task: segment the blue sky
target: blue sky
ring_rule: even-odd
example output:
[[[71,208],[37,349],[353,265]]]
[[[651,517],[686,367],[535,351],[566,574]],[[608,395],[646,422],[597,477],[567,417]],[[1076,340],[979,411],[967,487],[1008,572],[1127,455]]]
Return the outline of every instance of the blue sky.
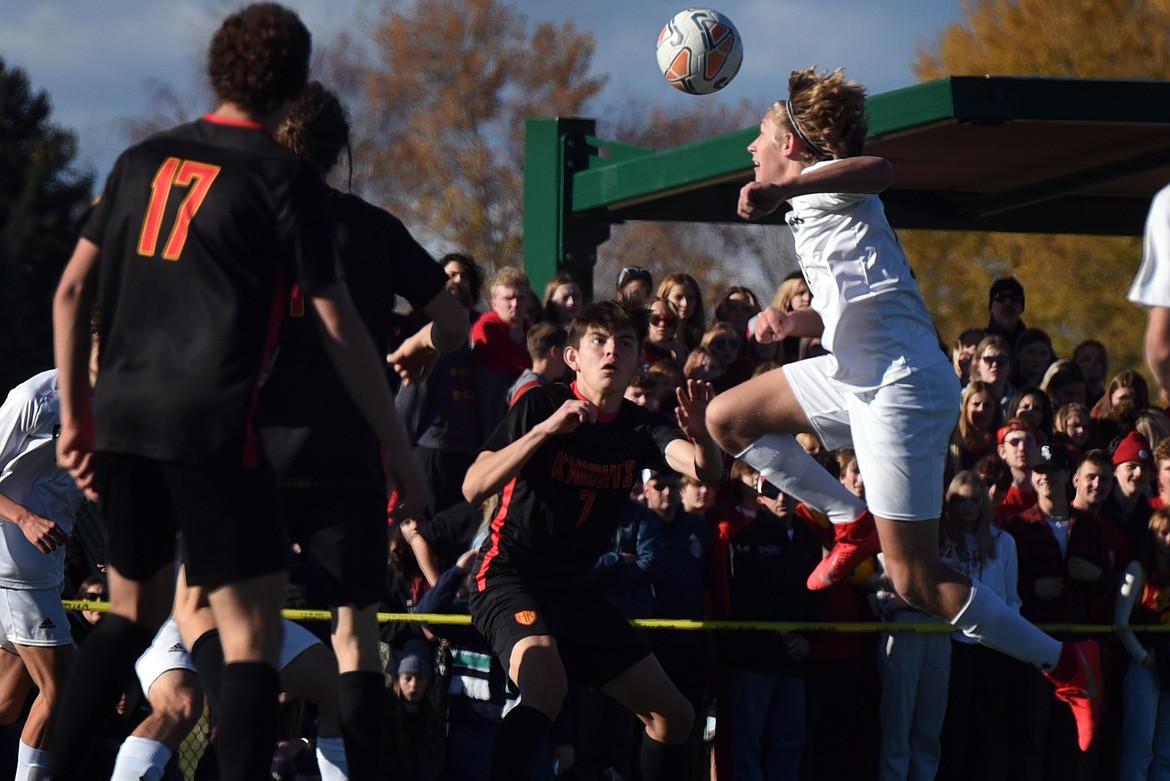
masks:
[[[744,39],[744,64],[737,78],[715,98],[688,96],[669,87],[658,72],[653,49],[658,32],[667,19],[687,5],[677,0],[589,0],[573,3],[556,0],[510,0],[527,16],[530,26],[545,20],[576,20],[578,28],[592,31],[596,37],[593,72],[610,76],[598,106],[630,99],[666,105],[698,100],[748,101],[763,106],[783,96],[787,73],[802,66],[841,67],[876,94],[915,82],[910,65],[920,44],[932,45],[946,26],[961,20],[960,0],[720,0],[709,4],[735,22]],[[126,0],[101,4],[88,0],[6,0],[0,8],[0,58],[28,72],[34,86],[49,93],[56,121],[79,133],[79,162],[103,178],[126,140],[119,129],[119,120],[148,114],[151,78],[171,85],[184,97],[195,95],[206,44],[223,15],[238,5],[220,0]],[[402,5],[391,0],[284,0],[298,11],[319,41],[329,41],[343,30],[359,38],[381,7]]]

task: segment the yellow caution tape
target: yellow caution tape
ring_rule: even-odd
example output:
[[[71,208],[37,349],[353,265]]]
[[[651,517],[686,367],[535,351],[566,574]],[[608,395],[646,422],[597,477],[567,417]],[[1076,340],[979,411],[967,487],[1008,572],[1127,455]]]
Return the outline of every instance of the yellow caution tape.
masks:
[[[632,623],[640,628],[697,631],[725,630],[738,631],[866,633],[886,631],[899,632],[949,634],[959,630],[951,625],[934,623],[916,624],[904,623],[888,624],[880,622],[791,622],[661,619],[633,619]],[[1158,633],[1170,631],[1169,624],[1144,625],[1041,624],[1039,628],[1048,632],[1092,634],[1104,634],[1133,631]],[[395,622],[466,626],[471,624],[471,616],[454,614],[377,613],[379,623]],[[281,611],[284,618],[296,621],[329,621],[332,616],[328,610],[286,609]],[[64,607],[69,610],[108,612],[110,603],[73,600],[63,600]]]

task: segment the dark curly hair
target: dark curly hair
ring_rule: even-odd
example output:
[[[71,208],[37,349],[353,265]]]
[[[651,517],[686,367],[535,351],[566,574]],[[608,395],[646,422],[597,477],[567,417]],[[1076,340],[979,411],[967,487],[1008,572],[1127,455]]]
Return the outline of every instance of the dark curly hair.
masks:
[[[349,124],[346,113],[337,96],[316,80],[310,80],[294,103],[287,118],[278,130],[277,137],[281,144],[312,164],[323,175],[327,175],[336,164],[342,150],[349,146]]]
[[[208,73],[212,88],[220,101],[232,103],[249,112],[259,114],[267,113],[299,95],[308,77],[312,37],[295,12],[274,3],[260,3],[248,6],[226,18],[212,39],[209,50]]]
[[[805,137],[827,156],[833,158],[843,158],[862,154],[868,130],[866,89],[857,82],[846,79],[840,69],[827,73],[818,73],[814,67],[792,72],[789,81],[789,103],[795,117],[790,119],[784,101],[774,104],[770,112],[777,133],[796,133],[793,124],[794,118]],[[821,159],[813,150],[805,150],[810,159]]]

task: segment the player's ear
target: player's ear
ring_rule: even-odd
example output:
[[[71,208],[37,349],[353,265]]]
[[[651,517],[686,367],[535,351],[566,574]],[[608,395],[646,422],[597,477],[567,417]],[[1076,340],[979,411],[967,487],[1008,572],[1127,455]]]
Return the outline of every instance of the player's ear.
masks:
[[[563,349],[563,355],[566,365],[575,372],[579,372],[580,370],[579,355],[577,349],[576,349],[570,345],[565,345]]]
[[[791,158],[796,157],[799,152],[797,148],[798,141],[795,133],[789,132],[785,132],[781,143],[782,151],[785,157]]]

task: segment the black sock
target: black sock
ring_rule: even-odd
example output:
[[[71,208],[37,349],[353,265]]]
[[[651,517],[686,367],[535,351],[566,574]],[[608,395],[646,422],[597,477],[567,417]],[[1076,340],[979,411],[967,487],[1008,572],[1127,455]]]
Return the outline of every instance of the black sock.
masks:
[[[262,662],[238,662],[223,666],[221,697],[223,710],[220,716],[217,743],[222,781],[253,781],[269,778],[278,729],[280,682],[279,674],[273,666]]]
[[[689,742],[674,744],[666,744],[658,741],[643,732],[640,754],[641,781],[684,781],[691,777]]]
[[[110,614],[101,620],[80,650],[73,666],[79,673],[69,676],[59,706],[50,744],[50,776],[61,781],[82,781],[93,771],[87,760],[95,737],[94,724],[105,723],[107,715],[112,713],[130,678],[135,660],[150,646],[154,632],[118,614]]]
[[[223,651],[218,629],[211,629],[197,638],[190,650],[191,657],[196,666],[199,678],[209,703],[213,719],[222,715],[221,699],[224,663]]]
[[[505,716],[497,733],[492,760],[490,781],[515,781],[529,776],[531,766],[538,752],[541,742],[551,725],[551,720],[543,713],[525,705],[518,705]]]
[[[383,711],[386,695],[385,679],[382,673],[370,671],[352,671],[340,675],[338,685],[338,699],[339,719],[348,765],[348,777],[355,779],[380,779],[380,738],[383,725]]]

